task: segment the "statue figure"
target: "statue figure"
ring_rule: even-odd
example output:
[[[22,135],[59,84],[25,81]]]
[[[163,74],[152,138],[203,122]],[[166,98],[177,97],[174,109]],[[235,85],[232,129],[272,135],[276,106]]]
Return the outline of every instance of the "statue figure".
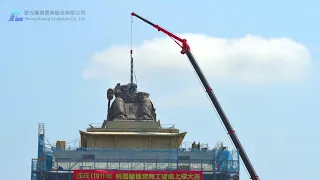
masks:
[[[125,110],[125,103],[123,99],[120,95],[121,91],[117,89],[115,91],[115,98],[114,102],[113,102],[111,107],[112,117],[114,119],[123,119],[127,118],[127,116]]]
[[[149,98],[149,94],[144,92],[140,92],[138,93],[139,99],[138,97],[140,104],[139,103],[138,115],[138,119],[153,119],[153,113],[154,108],[152,103],[150,99]]]
[[[113,97],[114,94],[115,98],[110,108],[110,103],[108,106],[108,116],[107,120],[113,121],[124,120],[148,121],[156,121],[156,116],[155,109],[152,102],[149,98],[149,94],[145,92],[137,92],[137,88],[136,84],[130,83],[126,85],[121,85],[118,83],[113,90],[111,89],[108,90],[108,95],[109,103]]]
[[[149,94],[145,92],[137,92],[137,85],[133,83],[133,76],[134,78],[133,69],[133,63],[132,50],[131,53],[131,62],[130,79],[130,83],[126,85],[120,85],[120,83],[117,84],[114,89],[109,88],[107,91],[108,105],[108,111],[107,120],[103,121],[102,128],[106,128],[107,121],[121,121],[125,120],[140,121],[156,121],[156,116],[155,109],[152,102],[149,98]],[[115,99],[111,105],[111,100],[115,97]]]

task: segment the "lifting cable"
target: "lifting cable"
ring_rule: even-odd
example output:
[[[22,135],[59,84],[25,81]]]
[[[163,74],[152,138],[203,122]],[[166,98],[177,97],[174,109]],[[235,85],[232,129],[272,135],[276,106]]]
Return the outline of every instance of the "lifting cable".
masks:
[[[133,36],[133,16],[131,16],[131,32],[130,39],[131,37],[130,42],[130,50],[131,48],[130,52],[131,58],[132,56],[132,50]]]

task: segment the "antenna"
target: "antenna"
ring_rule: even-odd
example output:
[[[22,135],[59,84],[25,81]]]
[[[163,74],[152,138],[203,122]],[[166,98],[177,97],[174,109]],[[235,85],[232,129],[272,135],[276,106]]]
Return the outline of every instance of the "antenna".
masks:
[[[131,67],[130,76],[130,80],[131,86],[133,83],[133,75],[134,77],[133,70],[133,60],[132,53],[132,49],[130,50],[131,56]]]
[[[133,32],[132,34],[133,28],[133,18],[131,15],[131,48],[130,53],[131,61],[131,65],[130,78],[131,87],[133,84],[133,75],[134,77],[133,70],[133,60],[132,51],[133,53],[132,48],[132,36]]]

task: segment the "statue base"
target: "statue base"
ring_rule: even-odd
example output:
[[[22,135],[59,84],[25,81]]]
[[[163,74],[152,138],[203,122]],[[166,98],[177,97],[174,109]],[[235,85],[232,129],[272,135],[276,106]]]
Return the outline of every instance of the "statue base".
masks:
[[[161,127],[159,120],[158,122],[146,120],[147,121],[125,120],[121,120],[117,121],[105,121],[105,128],[87,128],[87,131],[80,131],[81,139],[81,147],[86,148],[126,148],[149,149],[172,149],[179,148],[187,132],[179,132],[179,129],[174,128],[174,126],[167,128]]]

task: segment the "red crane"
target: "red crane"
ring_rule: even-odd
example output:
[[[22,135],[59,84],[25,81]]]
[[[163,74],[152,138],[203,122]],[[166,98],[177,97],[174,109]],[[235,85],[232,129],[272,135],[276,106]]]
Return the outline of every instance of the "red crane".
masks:
[[[186,54],[188,58],[196,72],[201,82],[205,88],[208,95],[211,101],[215,107],[223,123],[226,128],[228,133],[234,144],[239,153],[242,160],[251,177],[252,180],[259,180],[259,178],[245,151],[229,121],[220,104],[212,89],[206,79],[200,68],[197,63],[193,55],[190,50],[190,46],[188,44],[186,39],[183,39],[179,37],[159,26],[138,15],[133,12],[132,11],[131,15],[136,17],[157,29],[157,30],[162,32],[169,36],[170,37],[182,48],[181,53],[182,54]]]

